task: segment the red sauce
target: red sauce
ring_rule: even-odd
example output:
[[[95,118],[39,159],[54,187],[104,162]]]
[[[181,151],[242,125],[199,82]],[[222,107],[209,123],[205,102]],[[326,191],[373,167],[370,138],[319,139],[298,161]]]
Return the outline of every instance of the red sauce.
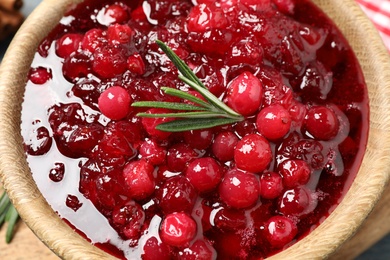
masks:
[[[22,129],[28,161],[37,185],[54,210],[69,224],[93,244],[120,258],[165,259],[256,259],[268,257],[293,244],[319,225],[334,210],[353,181],[361,162],[367,141],[368,123],[368,100],[367,91],[359,65],[349,45],[333,23],[316,7],[307,0],[271,1],[242,0],[198,1],[197,5],[189,1],[157,0],[120,2],[87,0],[68,12],[58,25],[40,45],[33,61],[26,88],[22,117]],[[246,118],[243,122],[197,131],[170,133],[158,131],[154,127],[167,119],[141,119],[135,114],[148,109],[131,107],[130,103],[147,100],[184,102],[162,92],[159,87],[166,86],[187,91],[196,96],[200,96],[179,80],[177,70],[155,43],[156,38],[166,42],[191,68],[212,93]],[[148,110],[150,114],[162,110]]]

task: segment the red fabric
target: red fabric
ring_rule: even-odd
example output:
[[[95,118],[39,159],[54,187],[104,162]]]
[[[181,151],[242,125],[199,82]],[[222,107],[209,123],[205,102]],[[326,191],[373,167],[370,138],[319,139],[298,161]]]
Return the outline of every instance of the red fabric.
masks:
[[[370,19],[378,30],[387,48],[390,53],[390,0],[355,0]]]

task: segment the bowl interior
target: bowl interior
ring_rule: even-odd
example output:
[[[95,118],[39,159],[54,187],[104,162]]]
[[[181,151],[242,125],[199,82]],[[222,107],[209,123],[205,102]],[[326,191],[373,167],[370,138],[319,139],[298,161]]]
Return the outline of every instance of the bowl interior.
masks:
[[[338,26],[354,50],[362,68],[368,88],[370,104],[370,120],[368,146],[359,173],[343,201],[329,217],[321,225],[302,240],[272,258],[278,259],[295,258],[323,258],[329,256],[347,239],[354,233],[367,216],[380,196],[389,178],[388,166],[390,162],[390,104],[390,61],[389,56],[376,30],[353,0],[313,0]],[[58,255],[67,259],[108,259],[112,257],[89,243],[70,228],[51,209],[37,188],[33,180],[24,154],[20,132],[20,117],[26,76],[36,48],[40,42],[61,18],[65,11],[80,0],[47,1],[43,2],[26,21],[14,39],[4,58],[0,71],[0,147],[0,174],[4,186],[24,221],[44,243]]]

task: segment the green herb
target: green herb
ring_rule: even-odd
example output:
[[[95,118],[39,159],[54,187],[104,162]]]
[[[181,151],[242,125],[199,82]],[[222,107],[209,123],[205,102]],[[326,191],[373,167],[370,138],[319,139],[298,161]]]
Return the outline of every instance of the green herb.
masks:
[[[6,221],[8,224],[6,234],[6,243],[10,243],[13,237],[15,225],[19,219],[19,215],[9,198],[5,191],[1,194],[0,201],[0,228]]]
[[[193,105],[184,103],[151,101],[144,101],[134,102],[131,106],[138,107],[142,107],[163,108],[171,110],[177,110],[177,112],[152,114],[148,113],[138,113],[137,116],[144,117],[164,118],[169,117],[177,119],[175,120],[160,124],[155,128],[159,130],[170,132],[178,132],[192,130],[204,129],[222,125],[231,124],[242,120],[245,118],[234,111],[210,92],[193,72],[166,44],[159,40],[155,41],[173,63],[180,72],[179,79],[201,94],[205,99],[205,101],[187,93],[187,92],[172,88],[166,87],[160,87],[165,94],[181,98],[195,104]]]

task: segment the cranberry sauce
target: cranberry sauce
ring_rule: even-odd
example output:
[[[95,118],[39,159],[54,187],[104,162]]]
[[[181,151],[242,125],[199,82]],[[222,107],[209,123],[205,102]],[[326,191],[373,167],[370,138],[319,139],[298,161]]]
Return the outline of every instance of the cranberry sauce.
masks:
[[[87,0],[67,13],[60,23],[39,46],[28,77],[22,116],[22,130],[27,158],[37,185],[54,210],[69,224],[93,244],[120,258],[135,259],[257,259],[268,257],[293,244],[319,225],[339,203],[357,173],[366,146],[368,127],[368,97],[363,77],[356,59],[349,46],[334,24],[308,0],[218,0],[178,1],[174,0],[116,1],[97,1]],[[175,119],[169,118],[141,118],[136,116],[137,112],[160,113],[168,110],[159,108],[135,108],[130,105],[137,101],[191,102],[165,94],[159,87],[176,88],[201,98],[200,94],[179,80],[177,70],[154,42],[158,39],[163,41],[181,57],[213,94],[246,119],[234,124],[200,130],[174,133],[155,130],[156,125]]]

